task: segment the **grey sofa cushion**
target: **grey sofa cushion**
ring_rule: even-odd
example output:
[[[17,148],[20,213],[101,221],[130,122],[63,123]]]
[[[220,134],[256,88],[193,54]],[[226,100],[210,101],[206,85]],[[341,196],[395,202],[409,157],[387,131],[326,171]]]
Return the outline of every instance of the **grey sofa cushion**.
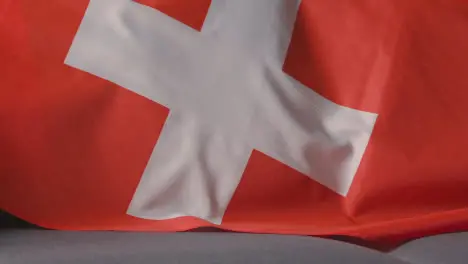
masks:
[[[85,264],[130,263],[134,264],[159,263],[322,263],[326,264],[351,263],[367,263],[400,264],[405,263],[391,256],[380,252],[346,243],[325,239],[308,237],[222,233],[175,233],[171,234],[155,233],[92,232],[71,232],[36,230],[13,230],[1,230],[0,237],[0,263],[22,264],[74,263]]]
[[[398,248],[390,254],[394,256],[414,264],[464,264],[468,263],[468,233],[454,233],[452,234],[447,234],[423,238],[412,241]]]

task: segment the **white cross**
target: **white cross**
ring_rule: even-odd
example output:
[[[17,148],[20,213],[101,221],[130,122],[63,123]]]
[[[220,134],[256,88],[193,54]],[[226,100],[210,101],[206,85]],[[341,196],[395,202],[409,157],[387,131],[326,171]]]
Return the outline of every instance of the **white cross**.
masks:
[[[283,72],[282,68],[292,33],[300,0],[213,0],[201,33],[155,10],[129,0],[92,0],[66,59],[67,64],[111,81],[169,108],[170,113],[127,212],[138,217],[150,219],[167,219],[182,216],[193,216],[220,224],[226,208],[241,178],[253,148],[309,176],[342,196],[347,194],[370,137],[377,115],[340,106],[322,97]]]

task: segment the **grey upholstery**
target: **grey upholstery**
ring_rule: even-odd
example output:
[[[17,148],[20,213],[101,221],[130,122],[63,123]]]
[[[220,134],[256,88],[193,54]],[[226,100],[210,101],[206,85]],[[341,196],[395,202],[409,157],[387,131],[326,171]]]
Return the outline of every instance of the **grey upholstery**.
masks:
[[[169,234],[155,233],[95,232],[67,232],[42,230],[19,219],[0,211],[0,264],[84,263],[89,264],[124,263],[140,264],[151,263],[321,263],[325,264],[344,263],[423,264],[468,263],[468,233],[447,234],[414,240],[388,253],[384,253],[347,243],[320,238],[292,236],[236,234],[224,232],[210,232],[214,229],[206,228],[199,229],[195,232]]]
[[[35,230],[2,230],[0,236],[0,263],[16,264],[83,263],[89,264],[126,263],[136,264],[157,263],[320,263],[329,264],[354,263],[358,264],[367,263],[398,264],[404,263],[391,256],[375,251],[361,247],[331,240],[317,238],[273,235],[258,235],[223,233],[180,233],[172,234],[150,233],[96,232],[70,232]]]
[[[414,264],[443,264],[447,263],[454,264],[464,264],[468,263],[468,233],[454,233],[452,234],[447,234],[423,238],[415,240],[404,245],[391,252],[391,255],[407,261]]]

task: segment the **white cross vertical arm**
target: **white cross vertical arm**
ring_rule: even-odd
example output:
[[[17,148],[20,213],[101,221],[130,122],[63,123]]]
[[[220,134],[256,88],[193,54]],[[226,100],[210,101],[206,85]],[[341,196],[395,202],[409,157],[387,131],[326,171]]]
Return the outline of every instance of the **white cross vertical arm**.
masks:
[[[298,10],[301,0],[234,0],[212,0],[210,8],[204,24],[202,28],[202,34],[213,38],[220,41],[220,45],[225,45],[234,47],[239,49],[243,52],[262,60],[266,59],[277,66],[283,63],[290,41]]]
[[[251,154],[252,148],[243,141],[235,139],[227,135],[194,117],[185,113],[176,110],[171,111],[149,161],[137,190],[128,209],[128,213],[135,216],[150,219],[165,219],[186,216],[195,216],[219,224],[221,221],[227,206],[239,182]]]

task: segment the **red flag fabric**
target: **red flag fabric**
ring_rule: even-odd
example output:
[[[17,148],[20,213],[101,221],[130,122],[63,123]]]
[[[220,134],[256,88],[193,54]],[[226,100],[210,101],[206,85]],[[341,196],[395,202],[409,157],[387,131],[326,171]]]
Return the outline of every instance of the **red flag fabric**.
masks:
[[[468,109],[468,59],[468,6],[462,1],[387,1],[265,0],[253,1],[199,0],[82,0],[66,1],[0,0],[0,208],[32,223],[49,228],[73,230],[119,230],[180,231],[203,226],[214,226],[228,230],[247,232],[316,235],[348,235],[370,240],[397,241],[438,233],[468,229],[468,156],[463,153],[468,147],[468,121],[463,115]]]

